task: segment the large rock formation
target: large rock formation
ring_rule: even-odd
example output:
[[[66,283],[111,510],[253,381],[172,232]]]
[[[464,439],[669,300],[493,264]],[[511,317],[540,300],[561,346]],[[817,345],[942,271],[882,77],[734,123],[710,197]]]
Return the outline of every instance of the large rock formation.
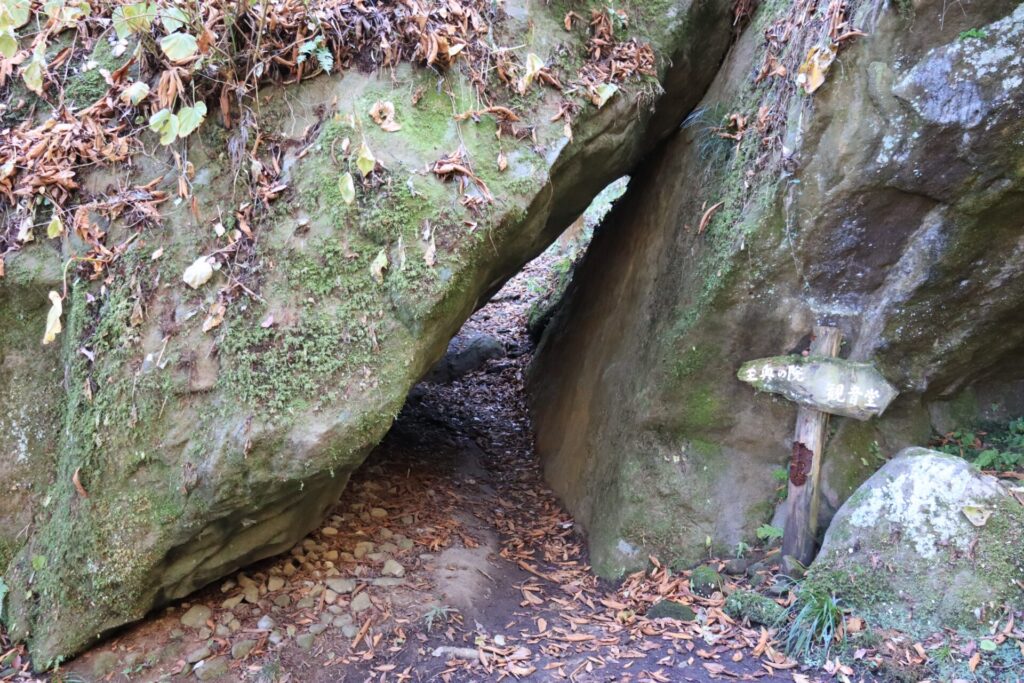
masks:
[[[402,65],[375,76],[355,71],[261,92],[260,99],[227,130],[215,109],[176,159],[163,152],[137,157],[132,165],[79,173],[83,197],[122,198],[120,219],[92,215],[116,259],[98,282],[76,277],[78,266],[67,269],[64,327],[56,346],[40,348],[49,288],[60,292],[64,262],[86,248],[77,232],[66,239],[37,239],[5,257],[7,277],[0,282],[4,473],[15,492],[0,509],[5,559],[18,552],[3,574],[10,589],[3,614],[15,637],[27,639],[38,666],[71,655],[110,630],[254,560],[284,551],[311,529],[343,490],[349,474],[384,434],[413,383],[443,354],[449,339],[476,306],[580,214],[600,188],[624,173],[700,99],[726,50],[732,32],[727,2],[681,0],[638,5],[618,30],[651,42],[659,78],[630,79],[598,109],[580,91],[570,97],[538,83],[502,102],[525,119],[496,136],[498,114],[480,112],[457,121],[454,115],[481,109],[479,73]],[[489,38],[496,46],[525,44],[569,84],[587,58],[588,22],[563,29],[564,13],[539,3],[506,2]],[[180,191],[192,199],[161,204],[162,227],[138,230],[154,190]],[[211,281],[192,290],[181,275],[199,256],[221,254]],[[355,170],[365,144],[378,168],[349,195],[342,173]],[[385,132],[368,115],[377,100],[393,102],[400,131]],[[254,189],[237,182],[241,163],[250,177],[277,176],[275,183]],[[267,216],[250,210],[277,195]]]
[[[946,628],[964,628],[987,631],[991,617],[1005,605],[1018,606],[1024,603],[1024,506],[993,477],[981,473],[961,458],[921,448],[903,450],[867,480],[837,512],[825,536],[821,551],[808,574],[808,587],[820,586],[878,626],[924,635]]]
[[[903,394],[880,420],[862,423],[836,417],[825,457],[826,515],[880,464],[879,454],[929,438],[932,419],[947,424],[953,413],[973,415],[977,391],[993,397],[1023,378],[1024,306],[1024,86],[1024,7],[1013,1],[960,3],[953,12],[938,0],[902,3],[861,0],[839,4],[763,3],[752,25],[733,49],[714,84],[683,130],[633,175],[629,191],[600,229],[570,288],[567,303],[547,334],[532,374],[537,442],[549,481],[588,530],[593,563],[609,577],[646,562],[649,552],[677,566],[699,561],[709,536],[720,549],[751,538],[756,527],[770,519],[776,493],[772,471],[785,464],[795,412],[793,404],[751,391],[734,377],[745,360],[805,350],[815,323],[839,325],[846,335],[840,356],[874,363]],[[825,82],[811,96],[798,89],[795,77],[802,71],[812,91],[822,74]]]

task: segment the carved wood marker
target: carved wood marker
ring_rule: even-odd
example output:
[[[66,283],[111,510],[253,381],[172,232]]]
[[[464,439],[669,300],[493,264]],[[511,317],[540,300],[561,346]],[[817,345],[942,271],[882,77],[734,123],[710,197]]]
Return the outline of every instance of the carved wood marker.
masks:
[[[871,364],[847,361],[837,358],[843,333],[836,327],[815,326],[808,356],[781,356],[750,361],[740,368],[737,378],[752,385],[758,390],[779,394],[799,405],[789,472],[788,492],[785,504],[787,510],[782,549],[783,558],[789,554],[805,566],[814,559],[819,505],[821,463],[829,415],[834,414],[865,420],[881,414],[898,393]]]

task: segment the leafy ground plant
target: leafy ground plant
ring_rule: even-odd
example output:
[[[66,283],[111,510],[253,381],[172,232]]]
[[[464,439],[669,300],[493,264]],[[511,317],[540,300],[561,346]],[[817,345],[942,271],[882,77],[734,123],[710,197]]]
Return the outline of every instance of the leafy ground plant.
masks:
[[[981,470],[1012,471],[1024,467],[1024,417],[1020,417],[1003,424],[995,424],[977,429],[961,428],[948,433],[936,439],[935,444],[940,451],[960,456],[969,461]]]
[[[424,614],[423,619],[429,633],[436,624],[442,624],[447,622],[451,614],[455,613],[457,610],[447,606],[437,604],[430,607],[430,609]]]

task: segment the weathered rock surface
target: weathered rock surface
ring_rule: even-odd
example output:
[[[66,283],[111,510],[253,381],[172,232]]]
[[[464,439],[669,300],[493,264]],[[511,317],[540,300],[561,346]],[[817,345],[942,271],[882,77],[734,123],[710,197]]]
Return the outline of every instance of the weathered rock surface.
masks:
[[[922,448],[905,449],[873,475],[839,508],[826,534],[821,551],[808,573],[809,585],[821,585],[881,628],[899,628],[907,632],[930,633],[945,627],[988,628],[988,610],[1024,603],[1024,508],[993,476],[982,474],[961,458]]]
[[[8,277],[0,282],[5,315],[26,323],[2,330],[5,420],[3,471],[19,483],[21,497],[0,523],[14,558],[3,574],[11,589],[4,615],[15,638],[27,639],[38,667],[75,653],[103,634],[252,561],[286,550],[314,527],[343,490],[348,476],[385,432],[410,388],[443,354],[449,340],[473,310],[582,212],[598,190],[624,173],[695,104],[712,78],[732,34],[727,3],[680,0],[636,7],[628,30],[652,44],[666,98],[655,82],[625,84],[601,109],[582,101],[567,137],[565,121],[552,120],[562,107],[562,93],[538,85],[512,103],[528,134],[497,137],[495,117],[484,113],[458,122],[453,115],[481,109],[476,84],[457,67],[446,73],[404,65],[377,77],[355,71],[261,94],[259,132],[265,164],[281,167],[282,196],[251,226],[258,239],[195,291],[181,282],[183,271],[199,257],[223,249],[250,189],[235,187],[237,150],[248,167],[254,127],[223,128],[216,110],[189,141],[187,159],[196,171],[189,184],[196,201],[163,204],[163,226],[136,233],[128,222],[95,217],[110,246],[125,245],[106,282],[89,283],[70,276],[60,348],[29,355],[44,327],[46,289],[58,289],[62,263],[81,247],[72,240],[37,240],[4,260]],[[529,34],[529,49],[554,66],[564,57],[568,79],[585,54],[586,27],[566,33],[560,9],[509,1],[493,39],[512,46]],[[82,193],[95,195],[151,182],[174,197],[180,178],[169,153],[122,168],[81,172]],[[496,200],[488,204],[479,184],[462,191],[429,171],[434,162],[459,150]],[[381,166],[372,182],[359,184],[351,207],[338,183],[364,141]],[[393,100],[401,131],[383,132],[366,115],[377,100]],[[18,453],[27,452],[32,472],[19,470]],[[18,264],[52,262],[57,268],[21,268]],[[241,286],[258,289],[259,298],[243,296]],[[47,486],[48,505],[32,505]]]
[[[486,333],[472,332],[460,333],[450,340],[446,354],[422,380],[434,383],[447,383],[483,367],[487,361],[503,357],[506,351],[500,340]]]
[[[902,394],[880,419],[862,423],[836,417],[824,464],[825,514],[835,509],[879,464],[878,454],[928,439],[931,419],[989,380],[1007,384],[1023,378],[1024,316],[1024,146],[1024,54],[1024,8],[1017,2],[966,3],[953,14],[939,0],[893,4],[863,0],[849,3],[849,25],[869,34],[845,43],[823,86],[811,96],[796,92],[792,78],[812,45],[826,39],[825,9],[805,22],[792,22],[790,3],[763,3],[753,24],[733,49],[707,96],[679,133],[633,175],[628,190],[598,232],[569,289],[568,300],[547,332],[531,377],[538,445],[548,479],[589,533],[592,560],[599,572],[611,576],[646,563],[649,552],[678,567],[700,562],[708,535],[723,550],[740,540],[752,541],[755,528],[771,517],[775,485],[771,472],[786,462],[796,412],[792,403],[754,392],[735,378],[747,360],[804,351],[813,324],[838,324],[845,332],[844,359],[873,362]],[[789,77],[771,76],[781,64]]]

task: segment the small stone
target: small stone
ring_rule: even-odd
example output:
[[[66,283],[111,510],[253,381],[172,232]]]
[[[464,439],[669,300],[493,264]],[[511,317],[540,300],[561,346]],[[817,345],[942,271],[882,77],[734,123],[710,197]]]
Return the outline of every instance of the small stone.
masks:
[[[340,628],[347,626],[354,624],[353,619],[351,614],[345,613],[336,616],[333,620],[333,625]]]
[[[412,525],[414,521],[413,517],[410,515],[405,515],[400,518],[403,525]]]
[[[369,595],[365,591],[355,596],[352,600],[349,607],[350,611],[354,613],[358,613],[370,608],[372,605]]]
[[[339,560],[348,563],[352,563],[356,561],[355,557],[352,553],[344,552],[339,553]]]
[[[380,563],[385,561],[388,557],[385,553],[379,552],[375,552],[371,553],[368,553],[365,558],[367,560],[374,563]]]
[[[226,599],[222,603],[222,608],[228,610],[232,610],[241,603],[244,596],[240,594]]]
[[[272,630],[277,625],[274,619],[268,615],[263,615],[257,623],[257,629],[267,631]]]
[[[694,569],[690,577],[690,590],[695,594],[705,598],[709,598],[717,591],[721,590],[722,582],[721,576],[713,568],[703,565]]]
[[[259,591],[257,586],[253,585],[249,585],[244,587],[243,599],[250,604],[257,604],[259,601]]]
[[[325,581],[328,588],[338,594],[345,594],[353,592],[356,587],[356,583],[354,579],[342,578],[330,578]]]
[[[357,542],[352,553],[355,559],[360,559],[366,556],[374,550],[375,544],[367,541]]]
[[[405,584],[404,580],[400,578],[386,577],[374,578],[371,582],[372,586],[391,588],[397,587]]]
[[[224,638],[230,636],[231,632],[228,626],[223,624],[219,624],[215,629],[214,634],[219,637]]]
[[[767,588],[768,593],[774,596],[781,597],[787,595],[790,591],[791,585],[791,581],[775,579]]]
[[[197,629],[205,627],[206,621],[212,617],[212,610],[208,607],[204,605],[193,605],[188,611],[183,614],[180,620],[183,625],[190,628]]]
[[[327,627],[327,624],[321,623],[316,623],[318,624],[313,624],[308,627],[308,632],[314,636],[319,635],[326,631]]]
[[[372,518],[379,519],[386,519],[388,516],[388,512],[384,508],[377,507],[370,509],[370,514]]]
[[[803,578],[807,571],[807,567],[800,563],[797,559],[790,555],[787,555],[782,558],[782,563],[783,573],[789,577],[796,580]]]
[[[267,587],[268,591],[273,592],[280,590],[284,587],[285,583],[284,578],[277,576],[273,576],[268,579]]]
[[[666,618],[682,621],[693,621],[696,617],[696,613],[691,607],[672,600],[663,599],[653,605],[647,611],[646,616],[651,619]]]
[[[401,551],[406,551],[410,550],[414,547],[415,543],[410,539],[404,537],[398,540],[398,546]]]
[[[324,559],[328,561],[334,562],[339,559],[339,552],[336,550],[329,550],[324,555]]]
[[[392,555],[397,553],[399,549],[394,543],[386,542],[380,545],[380,551],[387,554]]]
[[[307,609],[311,608],[315,606],[315,600],[312,598],[307,596],[302,598],[298,601],[295,606],[300,609]]]
[[[211,637],[212,633],[211,628],[204,626],[197,631],[197,635],[199,639],[203,640],[207,639]]]
[[[381,573],[385,576],[390,576],[400,578],[405,575],[405,570],[403,566],[394,559],[388,559],[384,564]]]
[[[328,589],[324,594],[324,599],[326,603],[330,604],[335,602],[338,597],[338,593],[332,590]]]
[[[295,567],[290,560],[284,564],[281,569],[283,575],[287,577],[293,576],[297,571]]]
[[[268,641],[275,645],[281,644],[286,639],[284,634],[279,631],[275,630],[270,633],[268,637]]]
[[[342,626],[342,631],[343,635],[347,638],[353,638],[357,634],[359,630],[354,624]]]
[[[238,585],[236,581],[232,579],[229,579],[224,582],[220,588],[221,592],[226,593],[228,592]]]
[[[209,646],[203,646],[186,654],[186,661],[190,664],[194,664],[211,656],[212,652]]]
[[[240,573],[237,577],[238,584],[244,588],[251,586],[257,586],[256,582],[251,578],[245,574]]]
[[[194,669],[194,673],[197,679],[201,681],[211,681],[227,674],[229,670],[227,657],[216,657],[202,662]]]
[[[750,562],[746,559],[742,558],[735,558],[726,562],[724,569],[725,574],[736,576],[744,574],[745,573]]]
[[[241,623],[236,617],[229,622],[228,626],[232,633],[238,632],[241,628]]]
[[[297,636],[296,635],[295,642],[298,647],[303,650],[310,650],[315,642],[315,635],[311,633],[305,633]]]
[[[275,598],[273,602],[278,607],[284,608],[290,606],[291,600],[290,596],[286,594],[281,594]]]
[[[329,537],[333,537],[338,535],[338,529],[329,526],[321,529],[320,532],[323,536]]]
[[[257,644],[257,641],[252,639],[246,639],[238,641],[232,645],[231,652],[232,658],[239,660],[247,658]]]
[[[391,540],[395,535],[390,529],[386,528],[381,528],[378,532],[379,537],[384,540]]]

